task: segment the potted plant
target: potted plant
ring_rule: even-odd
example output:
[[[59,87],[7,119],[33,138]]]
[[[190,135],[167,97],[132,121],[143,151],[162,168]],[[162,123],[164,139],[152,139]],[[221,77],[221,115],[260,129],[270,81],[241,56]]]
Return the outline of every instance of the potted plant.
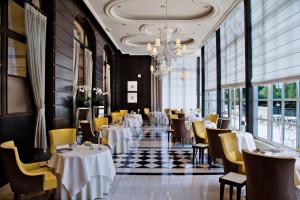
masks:
[[[97,117],[101,115],[104,115],[104,95],[107,95],[107,92],[103,93],[101,88],[93,88],[93,97],[92,101],[93,109],[94,116]]]
[[[90,105],[91,98],[89,94],[89,93],[91,89],[91,88],[85,85],[83,86],[78,86],[76,98],[76,106],[79,107],[89,107]]]

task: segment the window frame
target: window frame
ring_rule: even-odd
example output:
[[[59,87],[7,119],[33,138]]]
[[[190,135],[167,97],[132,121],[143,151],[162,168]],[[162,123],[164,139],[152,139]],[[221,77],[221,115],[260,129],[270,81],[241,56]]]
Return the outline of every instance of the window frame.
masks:
[[[295,125],[296,129],[296,144],[295,148],[299,148],[300,144],[300,112],[299,114],[300,108],[300,80],[292,81],[280,83],[273,83],[262,85],[268,87],[268,97],[266,100],[262,100],[258,99],[258,88],[260,85],[255,86],[254,91],[254,128],[254,134],[258,139],[276,146],[283,146],[289,148],[294,148],[285,144],[285,135],[286,137],[285,128],[288,125]],[[291,123],[285,121],[285,102],[290,102],[288,101],[296,102],[296,124]],[[262,119],[257,116],[258,106],[258,101],[266,101],[268,104],[267,108],[268,110],[267,115],[267,119]],[[296,83],[296,97],[292,99],[290,98],[285,98],[285,85],[289,83]],[[281,102],[281,112],[282,120],[278,122],[273,120],[273,102]],[[258,135],[258,121],[260,120],[267,121],[267,139],[263,138]],[[274,131],[273,124],[277,124],[276,123],[281,125],[281,139],[280,143],[274,141]],[[277,84],[282,84],[281,98],[273,98],[273,85]]]
[[[16,77],[16,76],[8,74],[8,39],[12,39],[18,42],[23,43],[27,45],[27,41],[26,36],[19,33],[15,32],[8,27],[8,20],[9,10],[8,12],[9,1],[12,1],[24,8],[25,13],[25,2],[20,0],[6,0],[1,2],[1,21],[0,25],[1,47],[1,57],[0,55],[1,63],[1,71],[0,76],[1,80],[1,89],[0,93],[1,97],[0,104],[0,117],[7,116],[11,116],[30,115],[35,113],[35,106],[33,98],[33,94],[29,76],[28,73],[28,64],[26,64],[26,72],[27,76],[24,78],[28,88],[28,100],[27,98],[28,106],[28,111],[24,112],[20,112],[8,113],[8,77]],[[21,76],[17,78],[22,78]],[[28,2],[31,3],[31,1]],[[27,57],[26,60],[27,62]]]
[[[243,102],[247,102],[245,101],[247,100],[243,99],[243,89],[246,89],[243,87],[233,87],[231,88],[222,88],[222,92],[221,101],[222,102],[221,107],[221,113],[222,117],[233,119],[232,118],[231,116],[233,115],[238,118],[239,122],[238,123],[238,127],[235,126],[235,122],[233,126],[233,122],[231,119],[231,128],[237,130],[241,130],[242,128],[243,117],[246,118],[246,116],[243,112],[242,108]],[[234,110],[236,110],[236,105],[237,100],[239,103],[238,114],[234,113],[234,114],[231,113],[232,109],[232,102],[235,108]],[[228,109],[226,113],[225,102],[226,101],[225,96],[225,90],[228,90],[228,100],[227,98],[228,104]],[[240,96],[239,94],[239,99],[236,98],[236,90],[239,90]],[[231,96],[231,92],[233,91],[234,93],[234,97],[232,100]],[[225,116],[225,114],[227,114],[228,117]],[[247,120],[244,120],[244,124],[246,121]]]

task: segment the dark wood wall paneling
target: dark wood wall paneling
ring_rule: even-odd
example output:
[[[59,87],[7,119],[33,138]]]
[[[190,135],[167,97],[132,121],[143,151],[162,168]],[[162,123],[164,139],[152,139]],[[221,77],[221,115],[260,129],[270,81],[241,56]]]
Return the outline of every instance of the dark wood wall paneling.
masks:
[[[121,108],[125,109],[137,111],[137,109],[141,109],[141,112],[145,106],[146,107],[150,108],[151,106],[151,71],[150,73],[151,58],[148,56],[137,56],[123,55],[122,63],[122,81],[121,85],[122,97],[122,103],[119,108],[120,110]],[[138,81],[138,89],[137,93],[138,95],[138,102],[137,104],[127,103],[127,81]],[[138,78],[138,74],[141,74],[141,78]]]
[[[52,96],[48,112],[50,120],[48,129],[71,127],[73,126],[73,104],[72,100],[73,76],[73,40],[74,20],[79,18],[79,22],[83,21],[85,22],[80,24],[85,28],[89,41],[89,48],[93,53],[94,70],[93,73],[93,87],[98,87],[103,88],[103,50],[105,45],[109,45],[115,55],[119,53],[109,40],[100,26],[83,2],[72,0],[64,0],[66,1],[55,0],[53,5],[54,9],[53,28],[53,50],[47,53],[53,55],[53,62],[50,61],[48,64],[50,68],[53,67],[54,69],[49,75],[52,79],[53,87],[51,91]],[[114,69],[111,71],[119,72],[116,69],[118,63],[114,55],[111,65]],[[116,87],[116,83],[117,78],[114,78],[112,87]],[[51,41],[51,36],[49,36],[49,37]]]

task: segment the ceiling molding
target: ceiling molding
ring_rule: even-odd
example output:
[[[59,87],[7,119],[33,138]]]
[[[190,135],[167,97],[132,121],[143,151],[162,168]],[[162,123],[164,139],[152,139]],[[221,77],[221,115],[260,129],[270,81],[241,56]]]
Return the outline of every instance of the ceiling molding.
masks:
[[[144,43],[149,42],[154,43],[156,37],[160,35],[159,29],[165,26],[164,9],[165,11],[165,0],[83,0],[113,43],[121,52],[131,55],[148,55],[145,49]],[[200,56],[200,52],[199,47],[201,47],[211,33],[215,31],[234,6],[238,0],[171,0],[168,6],[168,26],[171,30],[172,34],[172,39],[179,38],[183,42],[189,38],[193,42],[189,42],[188,48],[193,49],[196,56]],[[207,12],[210,7],[214,8],[212,12]]]
[[[107,17],[109,17],[117,21],[124,23],[124,22],[129,23],[141,23],[141,22],[146,24],[153,23],[160,23],[165,21],[165,14],[161,15],[161,14],[155,17],[152,17],[140,16],[140,18],[136,16],[130,16],[129,13],[127,17],[126,18],[124,12],[122,17],[121,12],[118,12],[118,5],[119,7],[121,3],[127,2],[134,1],[136,0],[110,0],[104,7],[104,11]],[[207,4],[211,8],[208,12],[194,16],[190,16],[186,15],[186,17],[181,16],[177,16],[169,17],[167,21],[179,23],[192,22],[199,22],[213,18],[218,14],[220,9],[218,5],[210,2],[211,3],[204,3]],[[142,2],[141,0],[137,0],[135,1]],[[204,2],[200,2],[198,3],[202,3]]]
[[[115,41],[113,37],[111,35],[107,30],[104,24],[99,17],[97,13],[94,9],[92,5],[87,1],[89,0],[83,0],[86,5],[89,9],[100,25],[105,32],[113,43],[117,49],[121,51],[123,53],[124,53]]]

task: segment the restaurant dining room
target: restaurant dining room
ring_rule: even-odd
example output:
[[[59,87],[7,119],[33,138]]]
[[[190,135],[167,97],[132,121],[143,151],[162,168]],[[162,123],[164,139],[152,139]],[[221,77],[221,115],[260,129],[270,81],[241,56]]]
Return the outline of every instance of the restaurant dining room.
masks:
[[[300,200],[300,0],[82,0],[0,0],[0,200],[215,200]]]

